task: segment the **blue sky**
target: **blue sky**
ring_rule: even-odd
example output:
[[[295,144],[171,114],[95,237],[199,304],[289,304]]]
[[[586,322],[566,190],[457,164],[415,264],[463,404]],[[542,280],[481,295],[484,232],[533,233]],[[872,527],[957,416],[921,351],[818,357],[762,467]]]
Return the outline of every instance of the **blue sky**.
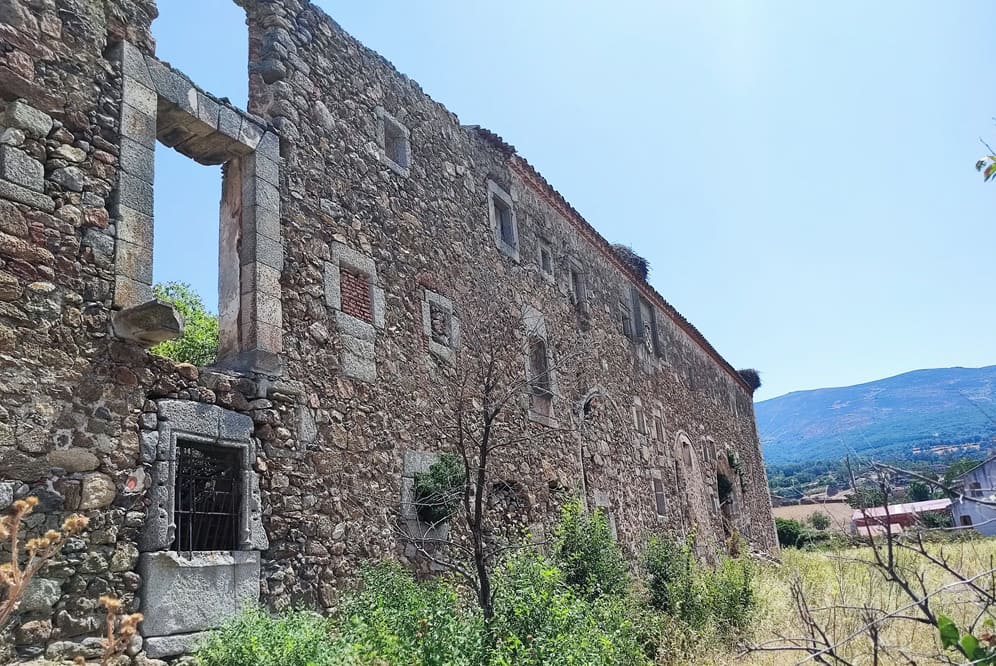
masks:
[[[992,85],[996,2],[932,2],[617,2],[508,0],[504,2],[318,1],[349,32],[380,53],[468,124],[482,124],[508,139],[610,241],[630,244],[652,262],[652,284],[703,332],[732,365],[762,370],[760,400],[800,389],[852,384],[924,367],[996,364],[996,185],[985,185],[972,166],[983,150],[978,138],[996,138],[996,85]],[[188,280],[215,306],[217,288],[216,247],[220,170],[198,166],[162,147],[157,150],[156,280]],[[247,91],[247,33],[242,12],[229,0],[161,0],[153,28],[160,55],[207,89],[244,107]]]

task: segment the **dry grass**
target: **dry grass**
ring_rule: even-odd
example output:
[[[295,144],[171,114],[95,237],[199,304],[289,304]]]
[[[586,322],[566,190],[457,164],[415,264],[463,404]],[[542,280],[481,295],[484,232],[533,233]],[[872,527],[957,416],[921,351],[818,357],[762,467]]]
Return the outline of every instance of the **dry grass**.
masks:
[[[852,548],[833,551],[811,552],[787,549],[782,554],[783,566],[765,566],[758,574],[757,587],[761,604],[753,644],[773,647],[804,635],[803,625],[791,594],[792,583],[800,580],[815,618],[825,626],[833,642],[841,642],[840,655],[855,665],[873,664],[871,639],[861,631],[870,618],[908,606],[911,599],[894,585],[887,583],[876,568],[863,562],[873,559],[869,548]],[[881,622],[879,664],[935,664],[958,663],[957,655],[950,653],[946,657],[940,646],[936,628],[901,617]],[[932,545],[931,553],[948,555],[954,568],[968,577],[996,568],[996,539],[980,539],[971,541]],[[704,655],[697,664],[745,664],[759,666],[793,664],[816,664],[803,652],[771,651],[746,654],[734,653]],[[974,596],[960,586],[933,596],[934,610],[952,617],[959,626],[965,626],[975,619],[981,609]],[[902,552],[901,565],[906,571],[923,571],[927,589],[932,591],[955,581],[954,577],[914,553]],[[991,585],[991,577],[979,581]],[[915,617],[915,608],[905,612]],[[844,640],[857,632],[857,638]]]
[[[827,502],[816,504],[804,504],[775,507],[772,511],[775,517],[793,519],[807,524],[812,513],[821,512],[827,514],[831,520],[831,529],[844,533],[849,532],[851,516],[854,510],[851,506],[844,502]]]

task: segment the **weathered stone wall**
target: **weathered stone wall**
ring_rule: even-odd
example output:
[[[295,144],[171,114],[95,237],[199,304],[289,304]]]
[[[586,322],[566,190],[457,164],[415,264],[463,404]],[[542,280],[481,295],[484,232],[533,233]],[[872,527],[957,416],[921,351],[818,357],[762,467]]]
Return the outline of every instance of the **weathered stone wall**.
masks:
[[[489,281],[503,281],[520,295],[508,308],[538,307],[553,348],[580,327],[589,331],[601,353],[582,377],[559,377],[553,417],[567,427],[544,449],[520,451],[497,461],[496,478],[512,479],[525,497],[524,518],[538,527],[551,522],[564,498],[582,491],[589,505],[609,509],[622,543],[632,552],[649,529],[695,530],[707,546],[738,530],[759,550],[776,547],[749,389],[698,333],[627,267],[530,165],[493,134],[459,124],[459,120],[308,2],[244,0],[250,35],[250,109],[280,134],[279,212],[283,267],[234,284],[233,326],[253,326],[275,311],[282,324],[282,350],[276,365],[235,364],[209,369],[173,364],[113,335],[109,320],[121,306],[114,287],[131,268],[123,265],[122,181],[122,40],[154,56],[149,26],[157,11],[150,0],[11,0],[0,3],[0,473],[0,508],[31,493],[42,500],[28,527],[32,533],[55,527],[74,510],[90,516],[91,525],[39,579],[0,646],[0,661],[94,655],[98,596],[115,593],[131,611],[143,608],[142,564],[165,558],[149,526],[161,525],[168,497],[155,480],[170,477],[159,436],[172,417],[163,400],[208,404],[252,419],[253,474],[267,544],[248,539],[238,569],[259,561],[261,597],[271,606],[330,606],[363,560],[406,553],[385,517],[385,504],[401,503],[406,455],[439,450],[429,395],[410,389],[425,371],[427,354],[445,357],[457,331],[445,331],[455,297]],[[176,625],[166,612],[157,624],[183,636],[135,641],[137,661],[182,650],[205,624]],[[657,346],[623,333],[621,304],[628,304],[631,322],[641,300],[655,314]],[[502,243],[491,198],[498,191],[514,213],[514,247]],[[721,511],[714,502],[717,472],[733,480],[734,493]],[[275,309],[243,300],[265,288],[280,295]],[[242,230],[222,226],[222,254],[240,245]],[[665,489],[665,516],[658,516],[654,479]],[[580,276],[583,298],[573,299],[572,270]],[[237,193],[224,215],[243,215]],[[582,424],[582,405],[593,395],[593,408]],[[545,271],[539,248],[551,255]],[[230,595],[218,603],[242,603]]]

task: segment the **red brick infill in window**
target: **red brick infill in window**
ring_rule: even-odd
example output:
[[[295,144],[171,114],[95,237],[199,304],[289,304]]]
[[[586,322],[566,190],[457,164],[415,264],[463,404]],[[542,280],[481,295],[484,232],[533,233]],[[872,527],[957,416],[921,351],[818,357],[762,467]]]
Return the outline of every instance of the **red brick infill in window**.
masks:
[[[342,268],[340,276],[341,307],[343,312],[368,323],[372,323],[372,309],[371,290],[368,276],[349,272]]]

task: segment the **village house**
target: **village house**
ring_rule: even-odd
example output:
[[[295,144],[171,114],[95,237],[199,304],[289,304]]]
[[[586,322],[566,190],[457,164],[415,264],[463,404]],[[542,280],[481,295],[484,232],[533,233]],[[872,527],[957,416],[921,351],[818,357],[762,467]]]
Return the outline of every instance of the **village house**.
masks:
[[[952,486],[961,492],[952,502],[951,511],[955,526],[970,528],[986,536],[996,535],[996,456],[990,456],[986,460],[958,477]],[[978,500],[993,504],[984,504],[974,500]]]
[[[73,511],[90,517],[88,533],[68,544],[58,563],[42,572],[0,642],[0,662],[93,656],[97,597],[111,593],[145,616],[134,660],[175,657],[247,603],[330,608],[365,561],[391,556],[421,566],[393,527],[385,503],[400,507],[414,475],[443,450],[429,404],[410,384],[460,353],[461,304],[495,281],[517,295],[504,304],[533,323],[537,336],[521,349],[523,374],[550,362],[562,341],[580,332],[599,341],[592,374],[558,377],[530,396],[528,427],[549,433],[544,447],[518,451],[495,464],[535,533],[554,523],[563,502],[574,496],[607,512],[625,552],[633,555],[648,531],[694,532],[705,547],[720,549],[734,536],[760,552],[777,549],[749,382],[649,284],[635,257],[611,245],[509,143],[483,128],[466,125],[306,0],[237,0],[246,13],[250,47],[249,110],[236,109],[157,58],[149,27],[157,14],[153,0],[8,0],[0,4],[0,508],[29,494],[41,500],[27,527],[32,534],[56,527]],[[153,154],[171,148],[202,164],[224,164],[218,237],[190,239],[219,246],[220,354],[210,367],[181,366],[147,352],[150,346],[178,335],[184,325],[170,305],[152,298],[153,232],[156,189]],[[614,408],[588,410],[596,396]]]

